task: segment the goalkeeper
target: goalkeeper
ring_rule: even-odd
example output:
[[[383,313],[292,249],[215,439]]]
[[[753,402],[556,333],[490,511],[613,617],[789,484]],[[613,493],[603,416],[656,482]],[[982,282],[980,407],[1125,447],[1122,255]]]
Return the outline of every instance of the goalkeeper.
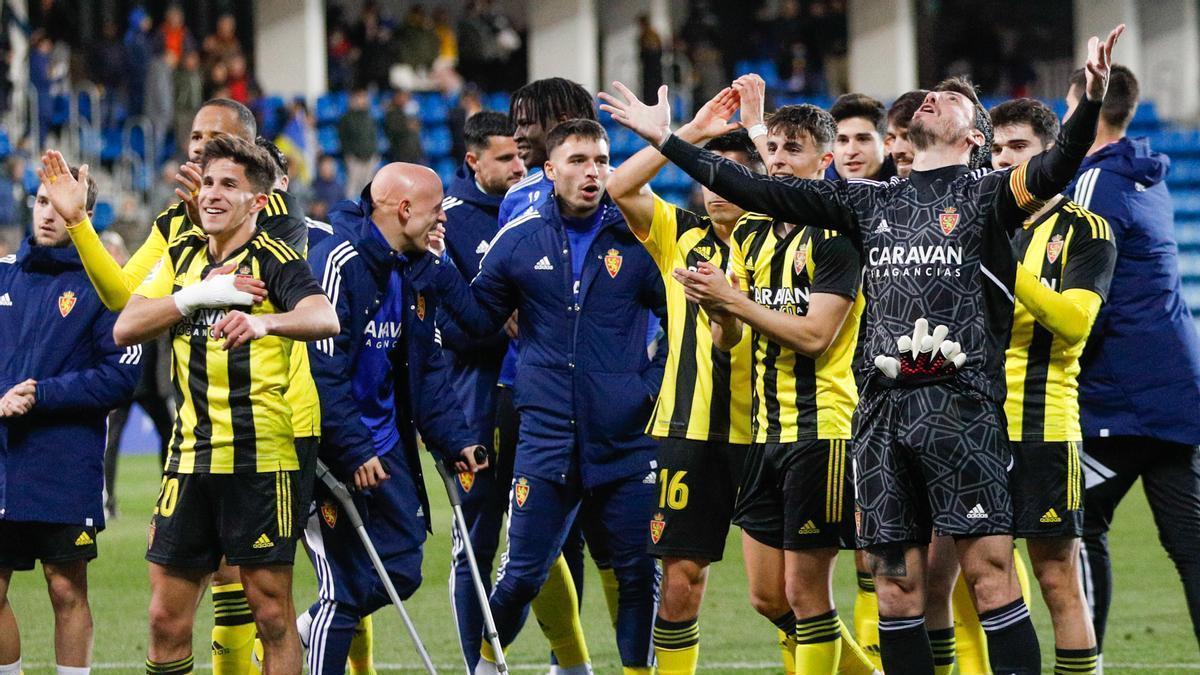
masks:
[[[1124,27],[1117,27],[1102,44],[1094,37],[1089,44],[1086,96],[1066,122],[1054,147],[1013,169],[996,173],[980,168],[989,150],[990,124],[971,84],[959,79],[947,80],[931,91],[914,116],[908,133],[917,151],[908,181],[819,181],[760,176],[671,135],[665,90],[654,106],[601,94],[614,118],[660,148],[662,153],[707,187],[739,206],[789,222],[816,223],[842,232],[856,242],[865,261],[864,294],[867,299],[861,343],[867,356],[860,367],[862,394],[854,443],[860,545],[866,546],[880,604],[880,641],[884,670],[891,675],[934,672],[933,657],[924,623],[925,550],[932,530],[955,537],[958,557],[987,635],[992,670],[1007,673],[1040,673],[1040,647],[1014,572],[1012,558],[1012,509],[1007,477],[1009,454],[1001,409],[1005,393],[1004,352],[1011,326],[1015,263],[1007,235],[1068,184],[1093,141],[1108,78],[1111,51]],[[943,327],[968,357],[956,366],[953,353],[927,362],[920,356],[898,354],[895,341],[921,319]],[[897,358],[898,368],[885,373],[871,362],[879,355]]]

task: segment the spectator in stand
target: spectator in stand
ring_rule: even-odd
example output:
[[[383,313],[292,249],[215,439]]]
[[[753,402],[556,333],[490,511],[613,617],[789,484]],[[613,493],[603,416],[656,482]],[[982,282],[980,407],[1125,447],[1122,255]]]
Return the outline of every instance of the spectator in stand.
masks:
[[[11,227],[22,227],[28,222],[23,209],[26,195],[22,180],[23,162],[19,156],[14,155],[9,157],[4,164],[4,170],[0,175],[0,228]]]
[[[177,64],[185,52],[194,50],[198,47],[193,37],[185,24],[183,10],[178,4],[172,4],[167,7],[162,24],[158,31],[156,39],[157,52],[171,52]]]
[[[185,53],[182,61],[173,73],[174,115],[173,123],[175,136],[176,156],[183,157],[187,155],[190,138],[192,117],[205,100],[203,94],[204,83],[200,71],[200,57],[196,51],[190,51]],[[169,180],[166,184],[171,184],[174,180]]]
[[[390,69],[393,64],[393,56],[390,43],[391,31],[381,20],[377,11],[372,12],[368,11],[372,2],[364,12],[361,23],[354,32],[362,35],[362,39],[355,42],[361,47],[357,68],[356,86],[363,87],[373,86],[382,89],[389,88]]]
[[[451,63],[456,63],[458,59],[458,44],[455,29],[450,21],[449,12],[443,7],[437,7],[432,11],[433,30],[439,40],[439,49],[438,58],[446,60]]]
[[[126,73],[128,92],[128,115],[139,115],[143,113],[145,85],[148,67],[154,53],[153,38],[151,34],[152,20],[148,13],[141,7],[134,7],[128,18],[128,28],[124,37],[125,61],[128,66]]]
[[[311,183],[312,203],[314,207],[318,203],[322,204],[327,211],[328,207],[343,199],[347,192],[346,185],[339,179],[336,159],[329,155],[322,155],[318,163],[317,177]],[[315,207],[309,210],[315,211]]]
[[[31,40],[33,47],[29,54],[29,64],[30,84],[37,93],[37,112],[39,144],[44,143],[51,121],[53,113],[51,91],[51,52],[54,44],[45,33],[39,32],[34,34]]]
[[[370,180],[380,160],[377,147],[377,136],[375,122],[371,115],[368,91],[360,87],[352,92],[349,99],[349,108],[338,123],[338,133],[347,172],[346,198],[354,199]]]
[[[462,18],[457,25],[457,37],[459,52],[459,71],[465,80],[480,83],[486,81],[490,62],[498,52],[494,31],[484,15],[481,0],[471,0]]]
[[[354,69],[358,56],[358,51],[347,37],[345,30],[340,27],[335,27],[330,31],[327,55],[328,82],[330,90],[339,91],[350,88],[354,82]]]
[[[396,62],[410,66],[417,71],[423,72],[429,70],[438,56],[440,49],[440,42],[422,5],[414,5],[407,12],[404,23],[394,34],[391,40],[392,51]]]
[[[106,19],[102,25],[101,38],[91,45],[88,58],[92,80],[102,88],[105,108],[110,110],[121,98],[127,76],[128,68],[125,49],[120,39],[118,25],[110,19]],[[112,120],[104,120],[105,125]]]
[[[318,144],[314,121],[303,98],[297,98],[287,105],[287,117],[281,133],[275,140],[276,146],[289,158],[289,171],[293,173],[292,186],[299,182],[307,184],[311,181],[316,170]]]
[[[249,107],[252,101],[258,98],[260,90],[257,84],[249,73],[245,56],[240,54],[231,58],[227,63],[228,78],[226,84],[228,88],[228,97],[240,103]]]
[[[207,73],[204,88],[204,99],[207,100],[214,98],[229,98],[229,91],[228,82],[229,78],[227,65],[223,62],[217,62]]]
[[[153,58],[148,68],[145,90],[144,114],[152,124],[153,157],[157,158],[164,147],[170,131],[174,124],[174,71],[178,61],[174,51],[165,49]]]
[[[232,14],[224,13],[217,20],[215,32],[204,39],[203,44],[203,51],[206,70],[211,68],[216,63],[229,62],[232,58],[243,55],[242,46],[236,35],[236,20]]]
[[[464,157],[467,150],[465,138],[465,121],[483,109],[480,88],[471,82],[463,87],[459,97],[458,105],[449,113],[448,125],[451,132],[452,142],[451,157],[456,158]]]
[[[638,40],[643,100],[657,100],[657,91],[663,83],[663,41],[661,37],[651,24],[649,14],[640,14],[637,19],[639,26],[639,33]]]
[[[388,162],[424,163],[424,156],[420,141],[421,122],[415,113],[419,109],[413,103],[410,93],[402,89],[393,93],[393,98],[383,121],[384,132],[389,144],[387,156]],[[352,179],[348,187],[352,188],[354,183]],[[360,185],[355,191],[362,190]]]

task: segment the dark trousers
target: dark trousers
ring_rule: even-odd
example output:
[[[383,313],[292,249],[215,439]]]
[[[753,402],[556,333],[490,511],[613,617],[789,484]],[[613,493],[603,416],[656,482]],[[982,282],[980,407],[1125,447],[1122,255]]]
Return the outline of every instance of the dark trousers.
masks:
[[[1154,519],[1160,541],[1176,568],[1181,579],[1194,630],[1200,642],[1200,448],[1143,437],[1085,438],[1082,460],[1086,484],[1084,530],[1084,545],[1081,555],[1081,567],[1085,592],[1092,609],[1098,645],[1102,647],[1112,596],[1112,569],[1107,536],[1117,505],[1140,476]]]

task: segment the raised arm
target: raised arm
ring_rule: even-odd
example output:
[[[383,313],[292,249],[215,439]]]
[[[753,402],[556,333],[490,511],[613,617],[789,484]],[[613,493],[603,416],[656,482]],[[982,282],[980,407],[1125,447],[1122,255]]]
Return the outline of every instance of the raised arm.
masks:
[[[660,89],[658,103],[652,107],[642,102],[620,83],[613,84],[625,98],[625,102],[602,91],[599,95],[604,102],[599,108],[610,113],[617,122],[629,128],[660,150],[663,155],[699,182],[743,209],[763,213],[795,224],[816,224],[848,234],[856,234],[857,224],[855,214],[835,183],[783,177],[774,178],[757,174],[735,162],[698,148],[672,133],[670,129],[670,111],[665,87]]]
[[[1002,189],[997,194],[997,208],[1001,222],[1014,229],[1019,226],[1027,215],[1040,209],[1046,201],[1064,190],[1074,177],[1095,139],[1097,124],[1110,73],[1112,50],[1126,27],[1122,24],[1113,29],[1102,44],[1096,36],[1089,40],[1089,55],[1085,68],[1086,90],[1072,114],[1063,124],[1053,146],[1010,171]]]

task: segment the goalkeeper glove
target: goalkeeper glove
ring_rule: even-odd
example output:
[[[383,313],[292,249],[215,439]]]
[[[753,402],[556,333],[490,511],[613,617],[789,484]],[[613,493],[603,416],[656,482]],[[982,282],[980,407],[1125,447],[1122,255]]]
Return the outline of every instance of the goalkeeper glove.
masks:
[[[235,285],[236,277],[230,273],[214,276],[177,291],[173,296],[176,306],[184,317],[188,316],[198,309],[205,308],[223,308],[233,306],[250,306],[254,304],[255,297],[250,293],[237,289]]]
[[[906,384],[916,384],[947,379],[955,374],[965,363],[967,358],[959,343],[947,340],[948,327],[939,325],[930,334],[928,322],[925,318],[920,318],[915,322],[913,334],[900,337],[897,341],[899,357],[877,355],[874,361],[877,368],[888,377]]]

